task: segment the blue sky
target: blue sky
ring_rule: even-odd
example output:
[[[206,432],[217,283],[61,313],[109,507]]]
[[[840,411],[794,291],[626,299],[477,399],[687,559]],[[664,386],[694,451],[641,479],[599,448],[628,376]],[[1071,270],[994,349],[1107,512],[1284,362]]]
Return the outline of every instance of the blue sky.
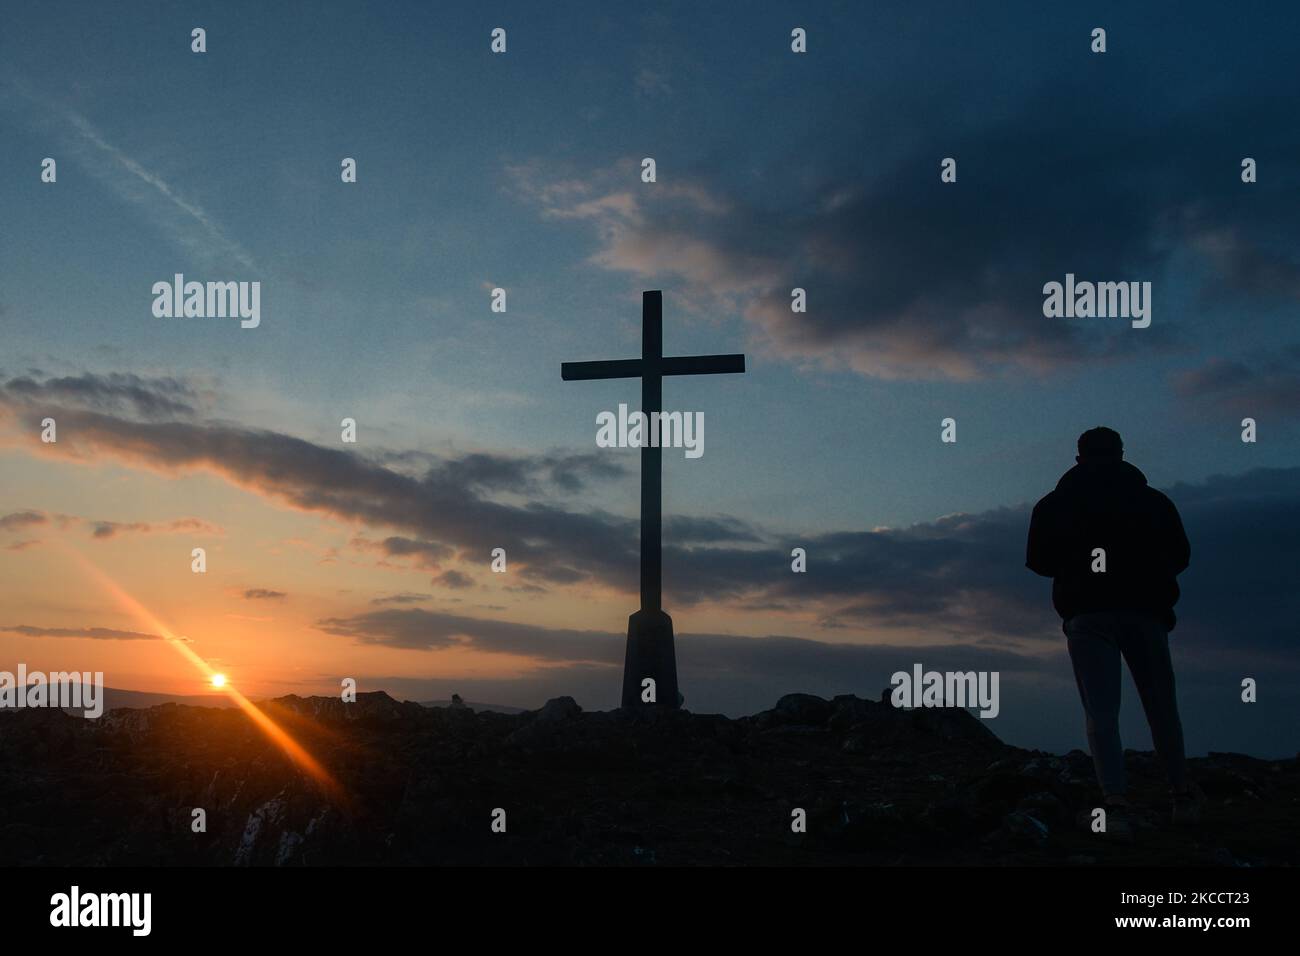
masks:
[[[142,419],[119,376],[181,400],[192,428],[269,432],[338,451],[338,420],[357,418],[362,456],[504,457],[553,476],[543,458],[593,455],[596,413],[639,397],[635,382],[561,383],[560,361],[636,356],[641,289],[665,290],[665,349],[674,353],[746,351],[746,375],[667,382],[666,405],[706,413],[706,455],[695,462],[665,455],[665,513],[750,527],[749,544],[701,537],[666,556],[667,602],[715,633],[871,644],[932,639],[962,647],[1028,639],[949,602],[902,624],[859,592],[875,565],[835,536],[887,528],[918,539],[941,517],[964,513],[988,522],[1043,495],[1072,462],[1074,437],[1096,423],[1113,425],[1154,485],[1206,498],[1210,476],[1235,478],[1233,508],[1257,500],[1260,468],[1285,523],[1293,517],[1300,365],[1296,93],[1297,14],[1277,5],[1095,5],[1067,12],[1034,4],[656,4],[648,10],[569,4],[53,4],[17,8],[0,38],[1,370],[10,398]],[[234,486],[318,526],[324,550],[374,514],[275,485],[284,469],[231,470],[173,445],[142,448],[120,429],[99,434],[80,462],[33,456],[17,438],[0,450],[8,474],[0,509],[143,522],[183,514],[233,526]],[[635,516],[635,452],[609,452],[622,477],[587,474],[579,492],[558,484],[477,486],[484,500],[558,509],[573,528]],[[1153,326],[1138,331],[1119,320],[1050,320],[1041,315],[1041,285],[1070,273],[1096,280],[1152,281]],[[262,281],[262,324],[153,318],[149,288],[173,276]],[[745,547],[787,548],[811,541],[861,568],[792,609],[785,584],[746,581]],[[574,550],[534,555],[615,593],[551,577],[541,624],[561,627],[566,608],[581,607],[581,626],[618,630],[627,608],[618,573],[604,577]],[[414,576],[472,567],[477,543],[431,522],[419,532],[453,552]],[[375,678],[461,674],[408,653],[372,663]],[[714,559],[726,602],[672,588]],[[714,676],[718,706],[753,710],[762,704]],[[506,595],[479,609],[518,622],[539,614]],[[1291,554],[1293,542],[1232,538],[1254,556]],[[1031,579],[1013,587],[1041,595],[1041,632],[1057,634],[1044,588]],[[1267,635],[1282,634],[1283,596],[1265,594]],[[1228,620],[1232,593],[1220,582],[1204,618]],[[789,313],[791,286],[808,288],[809,314]],[[808,29],[809,54],[790,53],[791,27]],[[1259,419],[1260,442],[1239,441],[1242,416]],[[490,287],[508,289],[508,313],[489,312]],[[43,156],[58,158],[58,184],[38,181]],[[938,182],[942,157],[958,158],[958,183]],[[489,30],[507,28],[508,53],[489,53]],[[1093,26],[1108,29],[1108,53],[1088,51]],[[940,444],[939,420],[957,419],[958,443]],[[1241,157],[1258,159],[1259,182],[1240,182]],[[358,159],[358,183],[339,182],[342,157]],[[190,53],[191,27],[207,29],[208,53]],[[954,569],[922,586],[963,590]],[[643,156],[656,158],[658,183],[639,182]],[[998,608],[1007,595],[1000,581],[977,599]],[[1205,626],[1204,660],[1227,638]],[[140,471],[185,472],[149,487]],[[788,616],[765,621],[762,604],[785,603]]]

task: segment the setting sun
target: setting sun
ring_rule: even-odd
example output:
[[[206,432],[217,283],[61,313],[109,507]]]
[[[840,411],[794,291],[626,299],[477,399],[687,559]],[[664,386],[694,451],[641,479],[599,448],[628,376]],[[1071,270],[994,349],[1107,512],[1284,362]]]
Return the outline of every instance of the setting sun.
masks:
[[[227,682],[227,678],[225,674],[218,673],[211,676],[211,685],[216,688],[221,688],[225,686]]]

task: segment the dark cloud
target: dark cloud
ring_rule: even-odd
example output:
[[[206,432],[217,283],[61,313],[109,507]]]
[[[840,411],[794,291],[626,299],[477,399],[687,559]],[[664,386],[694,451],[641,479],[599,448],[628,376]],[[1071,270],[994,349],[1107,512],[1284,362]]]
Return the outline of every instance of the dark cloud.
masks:
[[[449,569],[433,579],[431,583],[439,584],[452,589],[467,589],[475,586],[474,580],[467,575],[453,569]]]
[[[429,473],[430,478],[479,491],[508,492],[519,494],[537,493],[548,488],[570,493],[581,492],[594,481],[606,482],[626,477],[627,469],[611,456],[594,453],[572,454],[546,454],[525,458],[483,453],[472,453],[456,459],[434,461]]]
[[[532,579],[545,581],[550,584],[565,585],[572,585],[593,578],[592,574],[568,565],[557,563],[536,562],[525,566],[521,572],[522,576]]]
[[[757,542],[762,540],[760,533],[745,522],[730,516],[695,517],[674,515],[664,517],[664,533],[666,538],[674,541],[693,542]]]
[[[177,519],[169,522],[123,522],[86,519],[64,514],[51,515],[40,511],[29,510],[10,514],[0,517],[0,531],[7,531],[21,528],[54,523],[62,530],[71,525],[88,525],[93,538],[105,539],[128,533],[180,533],[223,534],[222,529],[198,518]]]
[[[27,376],[14,378],[0,386],[6,394],[33,406],[53,405],[75,407],[127,414],[149,420],[160,420],[192,416],[196,411],[197,393],[189,384],[179,379],[167,377],[144,378],[134,374],[114,372],[103,376],[91,373],[40,380]]]
[[[377,551],[387,557],[414,557],[419,566],[436,567],[441,562],[454,556],[455,551],[452,547],[435,541],[417,540],[401,536],[391,536],[375,542],[358,535],[352,542],[353,546],[365,550]]]
[[[941,108],[909,114],[918,146],[890,161],[874,141],[883,118],[841,123],[813,142],[799,143],[798,162],[772,162],[760,188],[722,159],[646,190],[629,191],[627,168],[568,177],[562,189],[529,165],[512,169],[523,193],[549,218],[588,225],[597,239],[592,262],[650,284],[672,285],[685,299],[733,308],[753,324],[757,344],[787,358],[884,378],[968,378],[1037,373],[1075,364],[1112,361],[1177,345],[1175,303],[1186,281],[1199,303],[1293,307],[1300,299],[1300,194],[1279,182],[1244,185],[1239,178],[1242,143],[1278,156],[1300,153],[1300,131],[1277,115],[1275,104],[1224,95],[1193,110],[1171,107],[1158,113],[1129,90],[1120,64],[1109,79],[1079,68],[1045,77],[1003,117],[973,125]],[[1153,325],[1137,332],[1121,319],[1064,320],[1044,318],[1042,287],[1069,272],[1081,279],[1153,282]],[[880,156],[882,169],[844,168],[843,156]],[[957,183],[940,182],[942,157],[957,159]],[[806,289],[807,312],[791,311],[791,289]]]
[[[1042,583],[1024,571],[1024,542],[1029,516],[1028,505],[971,515],[954,515],[904,528],[830,533],[799,539],[807,555],[807,572],[793,573],[787,548],[670,547],[665,549],[665,585],[679,602],[691,603],[729,597],[754,609],[822,611],[825,625],[864,627],[920,627],[973,637],[989,633],[1031,637],[1043,634]]]
[[[576,472],[586,480],[621,472],[597,465],[589,455],[522,458],[507,469],[489,455],[442,461],[420,476],[403,473],[352,451],[321,446],[290,435],[214,422],[145,420],[72,407],[59,408],[60,442],[49,451],[82,457],[108,455],[167,472],[208,469],[239,485],[301,509],[331,515],[345,521],[402,532],[375,543],[361,538],[357,543],[392,557],[414,556],[424,565],[435,566],[459,553],[488,556],[495,547],[507,547],[512,566],[543,580],[570,582],[588,574],[598,555],[602,576],[613,576],[624,586],[632,586],[636,576],[635,522],[606,514],[575,512],[539,499],[520,504],[494,500],[485,488],[515,490],[512,476],[520,468],[531,468],[536,487],[544,487],[557,468],[568,477],[556,479],[565,486]],[[0,413],[21,414],[31,410],[26,393],[0,386]]]
[[[1191,567],[1178,579],[1183,595],[1177,609],[1179,617],[1176,639],[1194,649],[1202,660],[1237,657],[1239,667],[1245,660],[1272,661],[1271,667],[1290,669],[1296,666],[1295,620],[1300,619],[1300,588],[1296,588],[1296,568],[1300,566],[1300,468],[1257,469],[1240,476],[1216,476],[1198,484],[1180,483],[1165,490],[1180,509],[1192,547]]]
[[[0,517],[0,531],[9,531],[39,525],[47,524],[51,519],[43,512],[27,510],[29,511],[15,512]]]
[[[223,534],[222,529],[205,521],[195,518],[187,518],[161,523],[139,522],[91,521],[92,537],[100,539],[112,538],[125,533],[140,533],[144,534],[165,533],[192,533],[208,535]]]
[[[1200,367],[1177,374],[1174,381],[1177,394],[1183,399],[1211,410],[1225,409],[1234,415],[1256,417],[1262,415],[1293,417],[1300,413],[1300,343],[1265,354],[1258,354],[1247,359],[1213,358]]]
[[[996,666],[1012,670],[1034,670],[1035,659],[1024,654],[969,645],[920,646],[835,644],[787,636],[748,637],[731,634],[679,634],[682,667],[699,676],[726,674],[737,680],[769,674],[785,674],[795,683],[860,669],[890,673],[920,658],[944,659],[961,669]],[[501,653],[569,664],[621,665],[626,634],[558,628],[462,616],[424,609],[411,608],[364,612],[353,617],[324,619],[315,626],[328,633],[353,638],[359,643],[422,651],[464,646],[488,653]]]
[[[526,584],[522,585],[505,585],[504,590],[511,593],[515,593],[533,595],[538,595],[548,593],[548,589],[534,584]]]
[[[0,631],[32,637],[83,638],[99,640],[164,640],[160,635],[98,627],[76,628],[50,628],[25,625],[0,625]]]
[[[404,604],[421,603],[432,598],[432,595],[415,593],[404,592],[391,595],[383,596],[372,599],[370,603],[373,605]]]
[[[253,588],[243,591],[243,598],[251,600],[282,600],[288,596],[285,592],[275,590],[260,588]]]
[[[618,658],[621,652],[613,635],[591,631],[556,629],[497,620],[474,618],[418,608],[371,611],[345,618],[330,618],[319,621],[316,626],[327,633],[354,638],[359,643],[415,650],[430,650],[458,646],[472,646],[477,650],[568,662],[609,662]]]
[[[874,631],[884,628],[910,628],[963,640],[1000,639],[1047,641],[1060,639],[1059,623],[1050,609],[1050,582],[1028,572],[1023,566],[1029,504],[970,515],[954,515],[904,528],[830,533],[800,541],[808,553],[808,572],[792,574],[786,551],[723,548],[671,548],[665,550],[665,587],[677,605],[730,598],[747,603],[818,611],[827,623]],[[1179,508],[1192,546],[1192,565],[1180,578],[1178,640],[1201,654],[1232,647],[1278,660],[1292,651],[1295,619],[1300,619],[1300,590],[1294,586],[1296,567],[1300,567],[1300,468],[1254,470],[1243,475],[1214,477],[1202,483],[1180,483],[1165,490]]]

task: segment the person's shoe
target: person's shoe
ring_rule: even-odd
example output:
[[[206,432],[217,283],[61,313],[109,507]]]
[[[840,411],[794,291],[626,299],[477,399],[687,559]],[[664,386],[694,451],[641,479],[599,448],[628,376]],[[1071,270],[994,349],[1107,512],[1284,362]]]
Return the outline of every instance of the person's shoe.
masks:
[[[1205,794],[1196,784],[1189,784],[1185,790],[1173,794],[1172,821],[1174,825],[1192,825],[1200,822],[1206,800]]]

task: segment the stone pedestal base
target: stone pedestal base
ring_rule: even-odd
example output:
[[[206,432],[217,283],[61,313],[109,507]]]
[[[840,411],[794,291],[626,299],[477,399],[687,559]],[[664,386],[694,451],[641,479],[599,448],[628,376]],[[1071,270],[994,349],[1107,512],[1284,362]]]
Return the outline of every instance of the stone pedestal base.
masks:
[[[675,658],[674,637],[671,617],[662,610],[649,611],[643,609],[629,616],[622,698],[622,706],[628,708],[658,706],[676,709],[680,706]],[[652,704],[642,699],[645,692],[643,682],[647,677],[655,681],[655,702]]]

